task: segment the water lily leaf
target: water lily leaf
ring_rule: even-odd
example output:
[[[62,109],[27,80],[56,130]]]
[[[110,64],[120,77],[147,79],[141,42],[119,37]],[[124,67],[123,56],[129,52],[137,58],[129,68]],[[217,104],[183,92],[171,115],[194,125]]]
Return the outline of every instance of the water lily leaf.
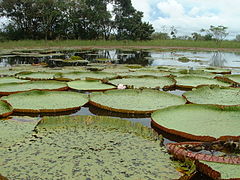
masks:
[[[225,75],[221,77],[216,77],[223,80],[224,81],[232,83],[240,84],[240,74],[235,74],[231,75]]]
[[[56,79],[61,80],[85,80],[87,79],[98,80],[112,78],[116,76],[115,74],[102,72],[73,72],[71,73],[63,73],[57,76],[56,75]]]
[[[0,85],[0,95],[7,95],[15,93],[27,91],[34,90],[41,90],[54,91],[52,90],[58,91],[67,90],[68,88],[67,84],[63,82],[55,81],[28,81],[30,82],[20,83],[12,83],[4,84]]]
[[[229,69],[217,68],[211,67],[208,67],[204,68],[198,68],[201,70],[205,70],[203,71],[208,72],[216,74],[231,74],[231,70]]]
[[[23,80],[12,77],[2,77],[1,76],[0,81],[1,86],[2,84],[13,83],[18,83],[27,82],[30,80]]]
[[[12,114],[13,110],[13,108],[8,104],[6,102],[0,101],[0,117],[5,117],[11,114]]]
[[[165,92],[154,90],[146,89],[142,90],[130,89],[127,89],[123,90],[108,90],[110,91],[92,93],[90,96],[90,103],[96,106],[101,108],[110,110],[112,111],[128,113],[150,113],[158,109],[159,109],[170,106],[175,105],[185,104],[185,100],[181,97]]]
[[[163,109],[157,111],[152,114],[152,125],[167,132],[173,134],[189,139],[203,141],[211,141],[222,136],[231,137],[236,137],[240,139],[239,133],[240,115],[240,107],[219,107],[212,105],[203,105],[190,104],[186,105],[174,106]]]
[[[17,74],[16,73],[16,77],[20,79],[36,80],[47,80],[54,79],[55,73],[47,72],[22,72]]]
[[[238,88],[229,88],[213,86],[209,87],[210,86],[204,86],[185,93],[183,95],[189,102],[197,104],[211,104],[229,106],[234,106],[239,105],[240,107],[240,89]]]
[[[132,86],[135,88],[143,88],[141,87],[148,88],[155,88],[157,87],[162,89],[165,88],[169,88],[174,86],[176,82],[175,81],[173,78],[167,77],[128,77],[130,78],[114,79],[108,82],[116,86],[120,84],[126,85],[128,86]]]
[[[156,77],[169,76],[171,73],[170,72],[162,71],[150,70],[152,71],[139,71],[124,73],[118,73],[118,75],[123,77],[132,76],[152,76]]]
[[[186,88],[190,89],[194,88],[198,86],[207,85],[217,85],[225,87],[228,87],[232,85],[229,83],[223,82],[216,79],[207,78],[205,77],[189,76],[183,76],[181,77],[175,77],[174,79],[177,81],[176,86],[182,88]]]
[[[239,168],[240,170],[240,164],[232,164],[220,163],[204,161],[199,161],[199,164],[198,162],[196,163],[198,167],[197,169],[201,172],[209,176],[214,179],[225,180],[231,180],[236,179],[236,180],[240,178],[240,173]]]
[[[128,121],[115,118],[92,116],[77,116],[69,117],[63,116],[61,117],[46,117],[40,122],[36,128],[35,141],[23,144],[21,147],[16,147],[10,152],[6,150],[1,152],[2,158],[0,160],[0,171],[2,175],[12,179],[50,179],[54,178],[67,179],[160,179],[176,179],[180,178],[181,174],[175,170],[169,155],[165,152],[165,148],[160,146],[161,138],[151,129],[139,124],[132,123]]]
[[[36,113],[59,112],[77,109],[81,106],[82,106],[88,102],[88,98],[86,94],[78,93],[74,92],[56,91],[41,91],[33,90],[35,91],[31,91],[20,93],[14,94],[7,96],[2,97],[1,99],[6,101],[11,105],[12,105],[15,112],[25,112]]]
[[[72,89],[78,90],[91,91],[105,90],[116,89],[116,87],[111,85],[105,84],[104,85],[101,81],[95,80],[80,80],[78,81],[72,81],[67,83],[68,86]]]

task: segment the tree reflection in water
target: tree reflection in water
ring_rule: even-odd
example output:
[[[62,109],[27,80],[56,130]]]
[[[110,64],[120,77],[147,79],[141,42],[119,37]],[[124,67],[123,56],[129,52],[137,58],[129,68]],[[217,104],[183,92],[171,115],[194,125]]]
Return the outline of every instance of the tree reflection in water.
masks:
[[[214,53],[210,60],[210,66],[220,67],[224,67],[224,65],[227,61],[226,60],[221,52],[217,51],[218,52],[214,52]]]

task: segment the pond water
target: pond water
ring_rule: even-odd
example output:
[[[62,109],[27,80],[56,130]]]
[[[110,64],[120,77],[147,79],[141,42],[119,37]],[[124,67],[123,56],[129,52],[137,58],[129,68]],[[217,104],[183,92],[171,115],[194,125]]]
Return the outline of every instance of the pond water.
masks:
[[[8,67],[13,65],[22,64],[31,64],[46,63],[51,67],[64,65],[58,61],[53,61],[50,59],[66,59],[72,56],[78,56],[92,63],[96,62],[100,62],[104,59],[107,60],[113,64],[139,64],[143,66],[160,66],[164,65],[177,66],[182,66],[195,68],[198,67],[207,67],[211,66],[218,67],[228,67],[233,68],[240,67],[240,54],[231,52],[208,52],[186,51],[176,51],[162,52],[142,50],[135,51],[131,50],[103,50],[93,50],[69,52],[58,51],[54,51],[49,54],[37,53],[26,53],[14,52],[9,54],[5,54],[0,56],[0,67]],[[187,59],[181,60],[182,57],[186,57]]]

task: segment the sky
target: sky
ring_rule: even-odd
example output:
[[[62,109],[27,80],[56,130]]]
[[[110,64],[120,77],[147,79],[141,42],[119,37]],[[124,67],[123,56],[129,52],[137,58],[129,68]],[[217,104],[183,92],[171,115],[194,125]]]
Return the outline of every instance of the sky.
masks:
[[[229,34],[227,39],[234,39],[237,34],[240,34],[240,0],[132,0],[133,6],[138,10],[144,12],[144,16],[143,20],[152,24],[156,32],[168,32],[171,26],[174,26],[177,30],[177,36],[188,35],[194,32],[200,32],[200,28],[209,29],[210,25],[216,26],[221,25],[228,27]]]

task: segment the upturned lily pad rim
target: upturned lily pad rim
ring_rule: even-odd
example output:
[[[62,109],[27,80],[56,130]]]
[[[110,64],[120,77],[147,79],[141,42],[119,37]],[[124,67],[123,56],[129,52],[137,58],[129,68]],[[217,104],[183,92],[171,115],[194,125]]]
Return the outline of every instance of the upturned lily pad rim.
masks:
[[[203,104],[190,101],[188,97],[187,96],[188,94],[193,93],[195,89],[193,91],[188,91],[182,94],[182,95],[187,101],[187,103],[192,104],[207,105],[213,105],[217,106],[221,108],[222,107],[232,107],[239,106],[240,108],[240,101],[239,104],[234,105],[230,105],[216,104]],[[237,90],[237,88],[229,87],[223,87],[215,85],[200,85],[202,86],[198,86],[196,89],[197,90],[201,88],[208,87],[214,87],[222,89],[228,89]]]
[[[3,106],[7,106],[9,109],[10,110],[5,112],[1,114],[0,113],[0,118],[9,116],[10,115],[13,113],[13,108],[8,102],[1,100],[0,101],[0,106],[3,105]]]
[[[53,77],[57,74],[53,73],[54,72],[45,72],[41,71],[37,72],[33,71],[23,71],[21,72],[20,72],[16,74],[15,75],[16,78],[26,80],[45,80],[43,79],[47,80],[51,80],[56,79]],[[35,73],[50,74],[54,75],[53,76],[52,78],[44,79],[46,78],[39,78],[25,77],[21,77],[21,74],[25,75],[26,74],[34,74]]]
[[[66,83],[65,86],[60,87],[58,88],[50,89],[46,89],[36,88],[28,90],[18,91],[19,90],[9,92],[5,91],[1,91],[0,89],[0,95],[5,96],[18,93],[26,92],[34,90],[47,91],[64,91],[68,90],[68,87]],[[36,82],[40,82],[38,83],[42,82],[44,83],[45,82],[51,82],[56,83],[54,82],[62,83],[64,82],[49,80],[44,80],[40,81],[40,80],[38,81],[31,81],[19,83],[5,83],[7,84],[0,85],[0,87],[2,86],[6,86],[25,84],[30,84]]]
[[[237,82],[231,79],[231,76],[235,77],[233,76],[239,76],[240,78],[240,74],[235,74],[237,75],[230,75],[220,76],[216,76],[215,79],[221,80],[228,83],[235,84],[240,84],[240,82]]]
[[[183,105],[173,106],[167,107],[163,109],[160,109],[152,113],[151,118],[151,125],[154,127],[170,134],[185,138],[189,140],[199,141],[202,142],[206,142],[220,140],[230,140],[228,139],[240,140],[240,135],[238,136],[236,136],[224,135],[217,138],[211,136],[197,135],[192,134],[185,132],[173,129],[168,128],[161,125],[154,120],[152,116],[153,116],[153,114],[158,112],[160,111],[164,111],[173,108],[173,109],[179,107],[190,106],[203,107],[208,108],[206,107],[222,109],[227,108],[238,108],[238,106],[230,107],[224,107],[212,105],[207,105],[189,104],[185,104]]]
[[[50,93],[52,92],[57,93],[61,92],[70,93],[77,93],[75,92],[59,91],[48,91],[34,90],[30,90],[32,91],[28,91],[20,93],[13,94],[8,96],[3,96],[0,100],[8,104],[13,108],[13,112],[22,113],[42,113],[40,114],[49,113],[59,113],[64,112],[71,111],[79,109],[83,106],[88,103],[88,96],[83,94],[83,98],[86,98],[86,102],[84,104],[76,106],[76,107],[65,108],[51,109],[26,109],[14,108],[14,106],[6,99],[2,99],[5,97],[7,98],[8,97],[21,95],[25,93],[41,92]],[[80,94],[82,93],[78,93],[76,94]]]
[[[91,94],[89,100],[89,104],[90,104],[99,108],[104,109],[111,111],[123,113],[136,114],[148,114],[152,113],[158,109],[150,110],[135,110],[121,109],[115,108],[100,104],[101,103],[93,102],[95,101],[91,100],[91,96],[95,94]],[[103,92],[102,93],[114,91],[121,91],[132,90],[137,92],[146,91],[159,92],[157,93],[168,94],[170,96],[175,97],[179,97],[179,96],[172,94],[162,91],[155,90],[149,89],[139,90],[141,89],[126,89],[122,90],[110,90]],[[186,101],[185,102],[186,104]]]

